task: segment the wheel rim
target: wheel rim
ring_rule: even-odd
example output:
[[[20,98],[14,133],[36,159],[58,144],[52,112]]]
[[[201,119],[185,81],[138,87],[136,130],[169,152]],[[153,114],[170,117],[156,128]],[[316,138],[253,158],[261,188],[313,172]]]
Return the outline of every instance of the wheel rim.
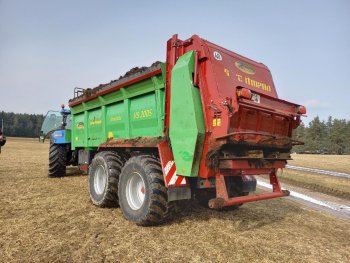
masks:
[[[126,195],[127,201],[130,207],[134,210],[136,210],[140,209],[144,202],[145,196],[145,186],[144,181],[140,174],[136,172],[133,172],[133,173],[129,175],[127,180],[126,187]]]
[[[96,193],[100,195],[101,194],[104,192],[106,186],[107,180],[107,175],[104,166],[100,165],[96,168],[94,175],[94,188]]]

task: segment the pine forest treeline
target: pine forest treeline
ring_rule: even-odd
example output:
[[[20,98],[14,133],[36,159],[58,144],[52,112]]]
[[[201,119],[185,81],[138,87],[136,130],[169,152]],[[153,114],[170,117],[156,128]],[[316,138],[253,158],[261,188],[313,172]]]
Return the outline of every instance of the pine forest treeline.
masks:
[[[3,119],[3,123],[4,125],[3,129],[6,136],[15,137],[27,137],[38,138],[40,133],[41,126],[45,115],[39,114],[27,114],[8,112],[0,112],[0,128],[1,126],[1,119]]]
[[[305,142],[305,145],[299,146],[294,146],[294,151],[301,153],[340,154],[350,154],[350,121],[343,119],[334,119],[329,116],[327,121],[321,121],[319,117],[315,117],[306,127],[303,123],[294,131],[293,137],[298,140]]]

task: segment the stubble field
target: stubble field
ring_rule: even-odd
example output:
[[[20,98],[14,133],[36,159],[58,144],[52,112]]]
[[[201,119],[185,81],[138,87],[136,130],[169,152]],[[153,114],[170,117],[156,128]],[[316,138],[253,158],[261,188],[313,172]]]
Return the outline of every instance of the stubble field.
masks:
[[[279,172],[279,176],[282,182],[311,190],[320,192],[345,199],[350,200],[350,179],[342,177],[324,175],[315,173],[286,169]],[[293,154],[292,156],[293,160],[289,161],[288,164],[296,166],[301,166],[303,167],[320,169],[345,173],[350,173],[350,155],[327,155],[305,154]]]
[[[219,212],[201,208],[193,201],[169,223],[156,227],[139,227],[125,220],[119,209],[103,209],[95,207],[90,202],[87,190],[87,177],[78,174],[71,168],[69,177],[53,179],[47,178],[48,160],[47,156],[48,144],[41,144],[37,140],[27,139],[9,138],[0,156],[0,199],[0,262],[175,262],[320,262],[350,262],[350,222],[320,212],[285,199],[278,199],[246,204],[236,211]]]
[[[308,154],[292,154],[293,160],[288,162],[290,165],[307,167],[333,171],[346,173],[350,173],[350,155],[328,155]]]

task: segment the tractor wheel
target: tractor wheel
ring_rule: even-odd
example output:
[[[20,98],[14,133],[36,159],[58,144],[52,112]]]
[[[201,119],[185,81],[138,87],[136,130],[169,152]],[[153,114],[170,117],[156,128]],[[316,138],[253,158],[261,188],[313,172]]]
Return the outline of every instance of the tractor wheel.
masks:
[[[49,157],[49,172],[48,176],[52,178],[55,177],[61,177],[66,175],[66,157],[67,153],[66,149],[66,145],[54,144],[50,144]]]
[[[167,201],[167,189],[164,184],[163,175],[159,159],[149,155],[133,156],[128,160],[122,170],[119,183],[119,190],[118,188],[120,206],[125,218],[139,225],[147,226],[159,224],[169,219],[174,206],[173,204]]]
[[[119,177],[123,164],[122,157],[116,153],[111,151],[104,151],[96,154],[91,163],[89,171],[88,180],[90,198],[94,205],[101,207],[114,207],[118,206],[118,185]]]

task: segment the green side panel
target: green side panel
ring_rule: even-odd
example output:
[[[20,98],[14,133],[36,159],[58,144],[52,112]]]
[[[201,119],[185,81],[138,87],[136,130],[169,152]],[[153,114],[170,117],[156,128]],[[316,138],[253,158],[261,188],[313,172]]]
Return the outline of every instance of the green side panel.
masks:
[[[130,133],[131,133],[130,137],[153,136],[157,136],[159,130],[155,129],[158,125],[157,106],[155,93],[150,93],[139,97],[135,98],[130,101],[130,123],[131,127],[130,128]]]
[[[205,127],[201,101],[199,89],[193,86],[194,58],[194,52],[190,51],[179,58],[172,71],[171,84],[170,124],[169,130],[169,134],[177,171],[177,174],[184,176],[198,176],[199,166],[200,163],[205,135]]]
[[[72,132],[72,145],[75,145],[75,147],[83,147],[85,144],[85,127],[84,116],[84,112],[74,115],[72,115],[72,128],[71,126]]]
[[[165,68],[163,64],[162,69],[162,74],[157,75],[120,89],[103,95],[86,102],[84,102],[71,108],[72,118],[72,149],[78,148],[96,148],[102,143],[111,138],[122,138],[126,139],[145,136],[163,136],[164,125],[165,89]]]
[[[106,119],[107,123],[107,137],[111,138],[113,137],[120,138],[124,138],[128,137],[128,132],[127,134],[126,127],[128,122],[127,115],[126,115],[123,101],[116,103],[108,106],[107,109]]]
[[[101,108],[97,108],[88,112],[88,118],[87,127],[88,131],[87,146],[90,147],[98,146],[100,144],[104,141],[106,136],[102,133],[102,110]]]

